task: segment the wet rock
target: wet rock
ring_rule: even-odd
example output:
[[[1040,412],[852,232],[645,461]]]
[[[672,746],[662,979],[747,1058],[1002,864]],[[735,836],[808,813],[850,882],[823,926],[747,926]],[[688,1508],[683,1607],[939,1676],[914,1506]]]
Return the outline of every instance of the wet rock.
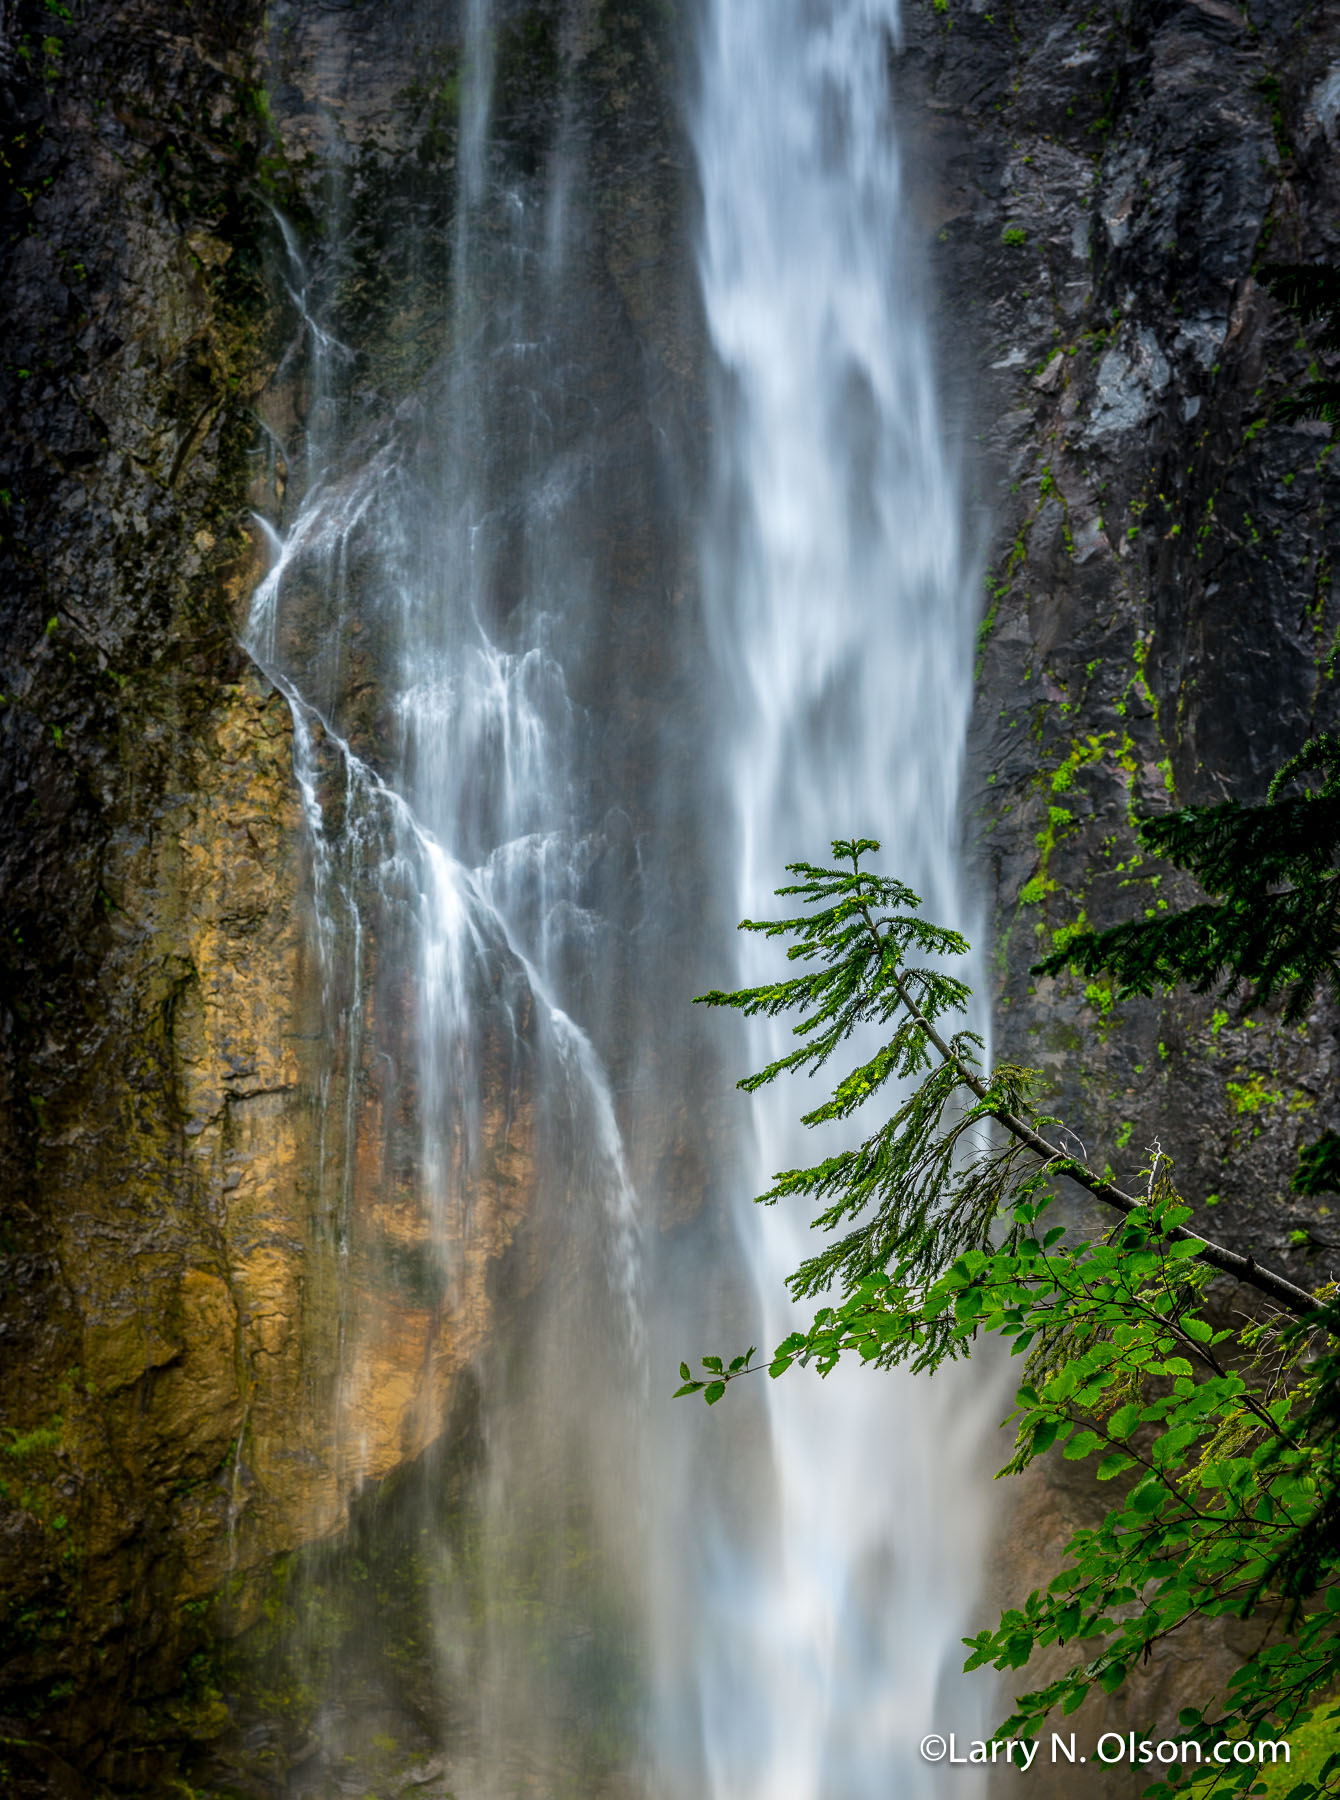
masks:
[[[1171,379],[1171,368],[1151,328],[1139,325],[1129,334],[1120,337],[1099,361],[1095,377],[1095,396],[1084,440],[1093,444],[1112,434],[1131,430],[1152,418],[1158,409],[1158,401]]]
[[[78,20],[21,4],[6,17],[3,309],[8,323],[1,478],[0,881],[6,926],[0,957],[0,1131],[8,1188],[0,1257],[0,1405],[10,1436],[0,1512],[0,1707],[14,1708],[51,1792],[80,1791],[75,1766],[109,1787],[147,1794],[170,1780],[176,1744],[218,1733],[219,1697],[180,1690],[180,1667],[205,1640],[209,1601],[225,1589],[214,1626],[236,1629],[253,1615],[276,1554],[340,1526],[352,1492],[423,1448],[486,1322],[485,1275],[521,1205],[523,1131],[497,1143],[488,1178],[510,1198],[478,1242],[462,1328],[444,1328],[431,1297],[407,1309],[387,1296],[388,1247],[427,1232],[383,1181],[384,1084],[371,1077],[360,1159],[387,1203],[369,1208],[353,1250],[353,1318],[370,1384],[339,1416],[335,1243],[322,1197],[322,1092],[330,1073],[288,708],[238,648],[236,632],[267,551],[246,506],[266,456],[252,410],[295,327],[265,283],[275,229],[270,201],[289,181],[264,119],[260,8],[225,4],[183,27],[180,12],[142,0]]]
[[[1178,803],[1261,798],[1271,773],[1311,732],[1337,724],[1334,478],[1326,438],[1269,423],[1272,405],[1308,367],[1306,334],[1255,282],[1258,261],[1339,258],[1333,93],[1340,20],[1285,1],[1245,12],[1220,0],[1176,0],[1128,9],[1061,6],[1004,15],[910,5],[897,75],[918,169],[937,196],[929,237],[943,317],[954,322],[943,348],[946,392],[965,439],[977,443],[976,500],[990,520],[979,689],[967,791],[968,835],[993,924],[997,1048],[1047,1071],[1052,1104],[1125,1182],[1137,1180],[1146,1145],[1161,1140],[1202,1228],[1316,1283],[1331,1271],[1290,1244],[1290,1231],[1318,1221],[1287,1185],[1299,1144],[1335,1122],[1340,1099],[1328,1078],[1335,1020],[1322,1003],[1303,1038],[1267,1014],[1243,1024],[1195,996],[1112,1007],[1097,989],[1027,972],[1065,923],[1111,924],[1185,894],[1175,878],[1138,858],[1131,818]],[[1030,1472],[993,1573],[992,1600],[1017,1600],[1054,1568],[1071,1526],[1091,1516],[1099,1498],[1070,1464]],[[1165,1721],[1225,1673],[1234,1645],[1213,1633],[1171,1654],[1102,1713],[1112,1723]],[[1234,1103],[1255,1082],[1279,1097],[1250,1115]],[[977,368],[990,369],[990,400],[970,391]],[[1040,1765],[1029,1778],[1040,1793],[1053,1791]],[[1109,1792],[1095,1771],[1085,1791]]]
[[[268,33],[250,0],[189,18],[153,0],[71,21],[21,0],[1,57],[9,164],[0,301],[12,326],[0,386],[10,430],[0,455],[3,669],[0,679],[0,882],[7,930],[0,956],[0,1142],[12,1184],[0,1252],[0,1411],[26,1447],[25,1483],[0,1500],[0,1685],[52,1770],[78,1767],[109,1790],[148,1795],[169,1783],[182,1745],[217,1744],[218,1765],[264,1788],[274,1743],[228,1746],[229,1705],[190,1657],[253,1622],[273,1594],[277,1556],[344,1528],[352,1498],[423,1454],[439,1435],[499,1305],[520,1306],[554,1260],[551,1244],[518,1241],[537,1176],[527,1072],[536,1026],[519,961],[500,942],[480,970],[507,1005],[483,1045],[479,1148],[446,1259],[415,1174],[424,1099],[408,1077],[420,998],[394,970],[395,907],[368,905],[367,1036],[345,1029],[352,999],[325,967],[313,921],[315,879],[287,707],[237,646],[251,593],[309,478],[302,451],[308,425],[351,424],[365,446],[429,430],[416,389],[443,350],[452,236],[460,20],[413,6],[282,6]],[[619,518],[590,554],[632,600],[601,654],[654,669],[648,629],[678,558],[636,477],[648,443],[680,442],[692,304],[665,42],[637,19],[574,7],[567,44],[600,181],[582,252],[601,273],[590,339],[610,413],[605,479]],[[498,48],[497,153],[521,174],[538,166],[555,134],[555,8],[506,21]],[[305,370],[309,324],[287,288],[280,216],[309,244],[333,129],[349,213],[341,251],[316,270],[321,307],[344,341],[338,394],[314,395]],[[391,728],[376,694],[377,624],[371,608],[348,622],[350,736],[374,767]],[[635,828],[616,818],[591,866],[591,910],[631,890]],[[687,1170],[685,1209],[705,1179],[700,1127],[687,1111],[642,1139]],[[318,787],[333,831],[348,797],[333,745],[317,743]],[[672,711],[649,673],[639,707]],[[643,717],[610,728],[645,743]],[[324,571],[312,569],[313,621]]]

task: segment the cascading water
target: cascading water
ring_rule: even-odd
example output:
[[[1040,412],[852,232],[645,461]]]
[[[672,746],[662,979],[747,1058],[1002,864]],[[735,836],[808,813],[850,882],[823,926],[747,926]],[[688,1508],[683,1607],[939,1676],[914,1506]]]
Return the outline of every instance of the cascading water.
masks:
[[[453,1794],[486,1800],[562,1774],[563,1792],[587,1792],[610,1752],[583,1753],[621,1681],[627,1608],[605,1566],[622,1534],[599,1523],[629,1509],[645,1375],[639,1217],[606,1069],[568,1007],[609,951],[611,907],[591,904],[602,883],[628,875],[626,836],[592,756],[592,720],[569,686],[596,620],[582,540],[590,472],[588,411],[559,337],[564,243],[554,243],[552,201],[489,161],[492,8],[475,0],[466,8],[452,306],[443,354],[396,418],[361,437],[350,396],[354,358],[325,326],[296,232],[280,217],[284,285],[299,321],[307,399],[306,443],[286,460],[305,471],[306,491],[253,602],[247,646],[291,704],[297,778],[310,834],[318,959],[331,1048],[319,1207],[340,1266],[335,1452],[345,1492],[376,1462],[378,1304],[368,1294],[394,1292],[427,1311],[420,1412],[433,1409],[433,1366],[469,1356],[454,1385],[474,1389],[474,1451],[449,1530],[427,1491],[414,1554],[426,1538],[441,1717]],[[325,1755],[297,1778],[296,1794],[349,1768],[361,1794],[387,1735],[331,1690],[317,1726]],[[491,1268],[528,1212],[534,1222],[505,1343],[482,1343],[478,1321],[493,1305]],[[368,1170],[362,1119],[372,1096],[392,1123],[391,1167]],[[322,255],[338,267],[342,216],[337,163]],[[401,1410],[401,1432],[430,1447],[447,1421]],[[573,1395],[573,1368],[610,1389],[590,1410]]]
[[[769,918],[787,861],[825,861],[832,836],[876,836],[884,845],[881,867],[916,887],[934,919],[963,922],[956,800],[971,688],[974,571],[964,563],[957,487],[938,411],[928,338],[916,290],[888,79],[897,0],[710,0],[703,13],[692,129],[702,188],[701,276],[709,330],[719,363],[715,473],[703,568],[711,655],[733,726],[721,744],[736,811],[724,858],[735,866],[740,914]],[[704,1603],[699,1662],[709,1792],[718,1800],[904,1800],[934,1793],[943,1778],[918,1760],[918,1739],[947,1713],[984,1532],[981,1485],[972,1480],[983,1420],[963,1383],[882,1377],[843,1368],[824,1384],[791,1375],[770,1389],[767,1408],[776,1493],[770,1527],[743,1541],[721,1534]],[[741,1219],[742,1252],[757,1285],[764,1347],[794,1329],[783,1280],[812,1250],[807,1221],[781,1207]],[[808,1099],[793,1086],[769,1089],[754,1102],[756,1192],[773,1173],[832,1153],[795,1124]],[[778,978],[777,946],[745,939],[736,972],[742,984]],[[787,1046],[766,1020],[749,1032],[748,1067],[759,1068]]]
[[[306,444],[282,446],[306,487],[253,604],[248,646],[289,700],[312,857],[322,995],[331,1048],[317,1204],[337,1266],[337,1456],[345,1490],[378,1464],[374,1292],[401,1290],[427,1320],[421,1362],[474,1392],[469,1469],[423,1483],[437,1722],[455,1800],[531,1794],[700,1800],[919,1800],[936,1785],[915,1754],[922,1733],[972,1718],[946,1695],[983,1532],[969,1483],[980,1413],[958,1388],[841,1372],[821,1388],[803,1373],[712,1414],[662,1399],[679,1356],[748,1335],[768,1346],[789,1329],[782,1278],[802,1257],[802,1222],[747,1206],[772,1169],[799,1160],[794,1091],[755,1108],[750,1150],[693,1143],[706,1062],[686,1001],[731,973],[726,913],[765,914],[787,859],[822,857],[831,834],[873,834],[937,918],[961,917],[954,806],[970,681],[971,583],[913,283],[887,85],[893,0],[702,0],[691,130],[702,194],[701,297],[720,372],[702,556],[703,607],[632,626],[628,546],[665,477],[652,381],[630,406],[604,356],[582,138],[566,122],[521,170],[490,136],[500,0],[468,0],[462,11],[457,189],[441,355],[391,420],[360,427],[354,355],[327,326],[296,235],[282,220],[283,271],[305,350]],[[372,1726],[333,1690],[319,1722],[330,1781],[348,1763],[360,1794]],[[444,1431],[428,1375],[407,1432],[421,1450]],[[324,257],[338,266],[344,210],[335,158]],[[368,1166],[373,1102],[386,1125],[383,1166]],[[510,1301],[493,1295],[493,1271],[512,1240]],[[702,728],[644,722],[690,701]],[[453,1349],[492,1307],[494,1340]],[[731,1048],[755,1067],[770,1048],[758,1037]]]

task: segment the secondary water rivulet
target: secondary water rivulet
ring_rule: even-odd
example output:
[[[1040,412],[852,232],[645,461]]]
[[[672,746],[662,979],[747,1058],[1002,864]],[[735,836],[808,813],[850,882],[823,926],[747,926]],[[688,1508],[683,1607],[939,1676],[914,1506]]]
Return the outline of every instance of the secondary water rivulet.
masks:
[[[728,1082],[769,1053],[767,1034],[715,1038],[722,1093],[702,1115],[699,1054],[714,1036],[687,1008],[695,986],[761,977],[772,964],[731,937],[730,920],[764,914],[788,859],[822,856],[833,834],[870,834],[936,917],[963,922],[955,799],[971,682],[971,579],[910,244],[887,69],[898,25],[892,0],[713,0],[696,11],[682,96],[701,202],[697,266],[710,398],[693,480],[673,481],[655,410],[614,404],[589,313],[593,189],[587,142],[561,106],[541,154],[520,162],[499,149],[493,107],[498,36],[510,9],[474,0],[463,10],[455,205],[449,245],[422,246],[450,267],[440,355],[394,417],[370,427],[356,405],[355,356],[325,320],[319,264],[338,265],[342,217],[339,167],[315,252],[280,218],[276,279],[291,296],[304,368],[304,442],[279,445],[305,489],[253,604],[247,647],[289,700],[312,864],[316,952],[330,1049],[315,1200],[336,1272],[337,1453],[345,1486],[379,1465],[372,1290],[402,1292],[424,1327],[422,1383],[396,1425],[421,1450],[440,1440],[449,1396],[470,1452],[422,1466],[418,1542],[432,1641],[428,1736],[442,1743],[441,1782],[458,1796],[607,1792],[692,1800],[915,1800],[936,1790],[915,1749],[923,1731],[978,1718],[953,1682],[984,1529],[975,1461],[981,1418],[962,1387],[842,1373],[822,1386],[800,1371],[709,1416],[665,1399],[679,1355],[773,1341],[789,1328],[782,1283],[805,1249],[805,1221],[749,1206],[772,1172],[805,1156],[795,1091],[732,1108]],[[677,516],[690,594],[632,624],[627,524],[642,507]],[[294,1792],[364,1778],[379,1751],[348,1692],[330,1691]],[[372,1104],[389,1124],[381,1166],[370,1167],[364,1114]],[[556,53],[571,68],[582,35],[575,25]]]

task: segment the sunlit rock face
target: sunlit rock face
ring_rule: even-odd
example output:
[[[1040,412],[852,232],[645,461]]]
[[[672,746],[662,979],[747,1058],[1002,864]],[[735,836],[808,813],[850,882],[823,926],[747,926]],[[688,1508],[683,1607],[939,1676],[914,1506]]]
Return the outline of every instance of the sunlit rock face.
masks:
[[[311,440],[406,443],[426,429],[410,397],[447,345],[462,18],[440,8],[296,8],[270,25],[242,6],[196,22],[148,5],[70,25],[63,50],[4,64],[17,125],[4,308],[17,323],[6,373],[4,747],[6,1270],[3,1414],[15,1437],[4,1466],[4,1712],[13,1792],[79,1791],[83,1776],[140,1794],[169,1779],[178,1748],[224,1729],[217,1689],[179,1674],[210,1631],[244,1631],[267,1600],[275,1555],[342,1531],[352,1499],[437,1441],[504,1303],[514,1314],[576,1251],[521,1228],[551,1167],[539,1159],[534,1061],[582,1055],[532,997],[530,975],[502,938],[488,939],[472,967],[474,1113],[444,1218],[424,1194],[423,990],[404,958],[405,908],[371,906],[369,870],[396,851],[397,819],[369,820],[364,862],[324,867],[312,807],[335,843],[349,808],[347,760],[317,720],[296,743],[291,708],[241,649],[255,588],[311,484]],[[595,9],[514,7],[503,21],[496,85],[497,150],[525,175],[558,132],[557,53],[579,71],[567,100],[587,169],[581,243],[595,273],[573,303],[590,309],[572,403],[600,393],[604,464],[586,477],[616,497],[579,547],[629,599],[583,660],[575,704],[597,703],[634,779],[613,796],[586,870],[586,898],[616,915],[648,880],[666,897],[693,888],[681,841],[639,870],[633,844],[660,775],[645,746],[661,720],[692,737],[691,671],[666,679],[657,619],[687,604],[669,496],[694,478],[681,454],[694,315],[663,36]],[[640,1155],[692,1219],[705,1178],[714,1059],[679,1081],[687,1035],[674,1045],[625,1055],[623,1109],[641,1109]],[[368,567],[348,569],[346,637],[315,693],[373,777],[393,759],[397,720],[376,671],[386,642]],[[352,347],[335,395],[318,389],[281,221],[297,220],[310,242],[326,205],[350,209],[319,300]],[[296,570],[279,650],[320,658],[331,589],[321,562]],[[691,994],[703,908],[665,903],[657,951]],[[633,988],[626,947],[613,942],[601,991],[576,998],[617,1027]],[[366,935],[350,945],[351,911],[321,910],[326,878],[349,881]],[[571,996],[592,974],[575,961],[553,972]]]
[[[219,1729],[217,1697],[180,1690],[180,1666],[201,1643],[205,1601],[222,1593],[217,1621],[232,1631],[253,1618],[274,1555],[341,1528],[352,1495],[414,1457],[439,1433],[450,1393],[488,1329],[487,1270],[510,1245],[532,1183],[528,1098],[515,1043],[481,1042],[485,1089],[468,1235],[450,1313],[403,1272],[424,1254],[429,1231],[410,1173],[416,1096],[386,1079],[386,1064],[332,1039],[313,919],[313,876],[288,707],[236,642],[267,550],[248,505],[270,487],[254,409],[285,390],[281,362],[294,325],[265,275],[275,229],[266,196],[285,183],[259,99],[266,81],[256,9],[216,8],[198,21],[147,5],[60,28],[64,50],[6,55],[5,373],[3,774],[5,1271],[0,1642],[7,1793],[84,1792],[75,1769],[138,1793],[168,1779],[177,1744]],[[376,995],[385,1042],[413,1031],[413,997],[388,982]],[[339,1383],[341,1341],[358,1344],[359,1381]],[[342,1080],[360,1093],[349,1116],[328,1104]],[[357,1192],[351,1227],[338,1217],[346,1182]]]
[[[17,1793],[82,1792],[68,1760],[88,1770],[115,1742],[147,1731],[132,1705],[174,1687],[193,1627],[181,1604],[215,1588],[228,1570],[236,1443],[267,1369],[255,1304],[279,1321],[282,1287],[244,1226],[229,1243],[224,1166],[268,1108],[267,1176],[288,1239],[309,1229],[294,1170],[310,1136],[302,1107],[300,874],[287,713],[236,651],[231,620],[256,571],[239,511],[251,403],[263,375],[267,323],[239,175],[255,164],[256,136],[243,102],[254,11],[220,7],[190,35],[169,8],[57,27],[21,10],[6,46],[5,446],[3,756],[5,1274],[3,1640],[6,1786]]]

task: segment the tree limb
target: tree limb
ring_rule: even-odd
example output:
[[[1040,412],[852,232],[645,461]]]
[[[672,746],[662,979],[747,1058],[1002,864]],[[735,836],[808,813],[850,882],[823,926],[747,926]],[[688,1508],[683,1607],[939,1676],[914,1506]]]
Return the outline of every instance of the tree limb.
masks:
[[[902,1003],[936,1049],[978,1099],[988,1103],[991,1116],[1050,1167],[1067,1176],[1105,1204],[1125,1214],[1137,1210],[1143,1203],[1096,1174],[1052,1143],[1008,1109],[990,1106],[990,1086],[951,1047],[928,1018],[920,1012],[896,969],[890,972]],[[1255,1259],[1206,1240],[1200,1233],[1179,1225],[1166,1233],[1172,1240],[1193,1240],[1202,1244],[1200,1259],[1262,1292],[1290,1312],[1300,1317],[1314,1310],[1319,1303],[1311,1293],[1277,1273],[1256,1263]],[[877,941],[880,936],[867,911],[866,918]]]

